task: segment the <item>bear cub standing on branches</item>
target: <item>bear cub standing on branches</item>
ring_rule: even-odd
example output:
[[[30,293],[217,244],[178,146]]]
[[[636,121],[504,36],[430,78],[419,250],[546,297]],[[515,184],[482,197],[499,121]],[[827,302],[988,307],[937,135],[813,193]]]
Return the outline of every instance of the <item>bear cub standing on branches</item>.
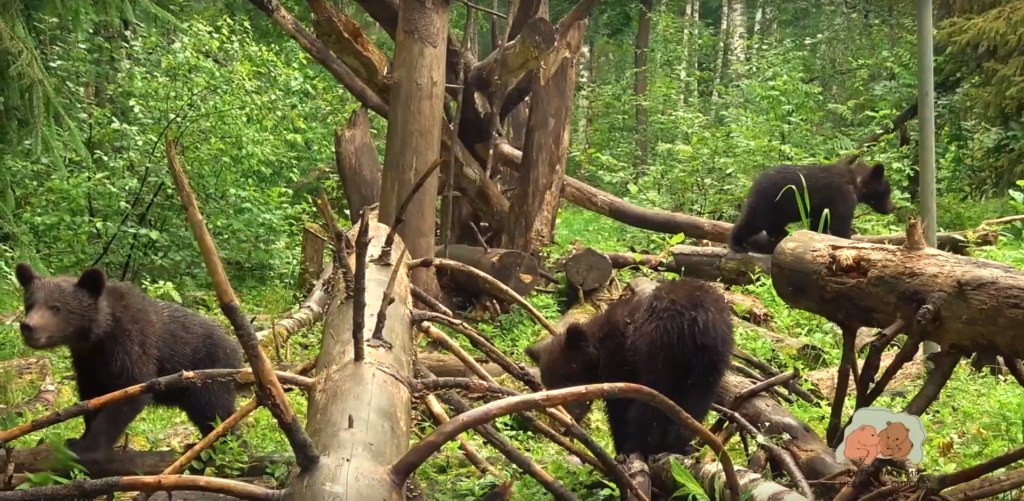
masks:
[[[837,164],[814,166],[781,165],[763,172],[753,183],[740,219],[734,226],[730,238],[729,248],[735,252],[747,253],[745,243],[765,230],[771,242],[771,251],[788,235],[787,224],[801,221],[801,215],[793,190],[785,188],[790,185],[797,189],[801,200],[805,200],[804,187],[799,175],[803,176],[810,201],[810,209],[806,214],[812,231],[818,231],[823,212],[827,208],[829,212],[825,230],[835,236],[848,239],[852,236],[852,220],[857,203],[864,203],[880,214],[889,214],[895,209],[890,197],[891,189],[882,164],[878,162],[870,167],[862,161],[852,166]]]
[[[153,299],[129,283],[108,281],[105,272],[96,268],[86,269],[77,280],[70,276],[43,277],[24,262],[16,265],[16,278],[24,290],[25,320],[19,325],[25,344],[33,349],[48,349],[63,345],[69,346],[80,398],[84,401],[156,378],[188,370],[242,368],[241,347],[216,323],[177,304]],[[79,439],[68,440],[68,447],[84,460],[102,460],[108,458],[117,439],[150,402],[181,408],[204,437],[211,432],[217,419],[224,420],[235,412],[236,389],[232,381],[215,381],[121,401],[84,415],[85,431]]]
[[[698,421],[704,419],[718,391],[722,379],[729,365],[734,343],[730,308],[719,290],[701,281],[684,278],[661,284],[645,296],[633,295],[617,300],[601,314],[584,323],[570,325],[563,335],[550,337],[529,347],[525,352],[539,367],[544,387],[552,389],[588,384],[623,382],[646,386],[666,396]],[[694,436],[657,408],[632,399],[619,398],[606,400],[607,416],[616,451],[621,455],[638,453],[645,457],[666,452],[688,455],[696,451],[690,443]],[[590,402],[574,402],[564,407],[578,422],[589,410]]]

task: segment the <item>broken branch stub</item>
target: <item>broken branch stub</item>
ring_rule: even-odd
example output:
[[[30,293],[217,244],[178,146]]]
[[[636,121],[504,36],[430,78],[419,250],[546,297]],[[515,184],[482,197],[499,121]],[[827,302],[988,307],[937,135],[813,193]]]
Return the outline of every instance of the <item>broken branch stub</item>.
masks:
[[[310,395],[307,424],[309,436],[324,454],[319,464],[299,481],[293,482],[287,496],[290,501],[338,501],[346,499],[401,499],[404,483],[393,483],[386,473],[386,467],[398,459],[408,448],[412,415],[410,394],[401,382],[380,372],[375,366],[387,363],[405,377],[411,377],[414,354],[411,323],[409,274],[402,261],[394,264],[401,267],[391,292],[395,300],[387,309],[387,321],[382,334],[391,347],[366,345],[364,363],[354,363],[352,335],[354,302],[344,302],[338,297],[333,301],[326,317],[321,351],[317,363],[317,390]],[[376,262],[389,228],[378,222],[377,211],[365,212],[359,224],[368,226],[370,241],[366,271],[366,302],[364,326],[372,326],[394,267]],[[399,237],[393,245],[400,254],[405,245]],[[349,235],[354,237],[359,228],[352,228]]]
[[[990,351],[1017,358],[1024,357],[1024,272],[1000,263],[950,254],[928,248],[916,251],[908,251],[899,247],[854,242],[808,231],[800,231],[782,241],[773,255],[772,277],[777,293],[790,306],[818,314],[837,324],[885,328],[899,319],[916,319],[917,325],[927,320],[927,327],[920,332],[923,340],[936,342],[944,351],[954,346],[965,352]],[[919,318],[919,310],[927,312],[927,318]]]

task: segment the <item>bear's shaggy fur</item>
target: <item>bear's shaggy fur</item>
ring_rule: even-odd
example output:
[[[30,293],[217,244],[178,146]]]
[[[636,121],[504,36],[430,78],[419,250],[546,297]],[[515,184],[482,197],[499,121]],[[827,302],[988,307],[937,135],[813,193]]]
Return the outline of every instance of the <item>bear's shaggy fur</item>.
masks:
[[[849,239],[852,235],[852,222],[857,203],[864,203],[880,214],[889,214],[895,209],[891,199],[891,189],[882,164],[877,163],[869,167],[862,161],[852,166],[837,164],[814,166],[781,165],[763,172],[753,183],[741,216],[732,229],[729,246],[735,252],[747,252],[745,242],[763,231],[767,232],[771,247],[762,251],[770,253],[788,234],[787,225],[802,220],[794,192],[786,187],[792,185],[804,201],[804,190],[800,175],[804,177],[810,201],[810,210],[806,212],[812,231],[818,231],[823,212],[827,207],[829,214],[825,230],[835,236]]]
[[[528,348],[525,353],[540,367],[542,382],[549,389],[596,383],[628,382],[647,386],[665,395],[697,420],[703,420],[709,410],[729,363],[734,343],[730,309],[721,293],[709,284],[686,278],[661,284],[644,297],[630,296],[616,301],[601,314],[584,323],[570,325],[563,335],[548,338]],[[685,454],[693,453],[692,435],[658,409],[631,399],[612,399],[606,401],[609,424],[617,453],[623,455],[638,453],[645,457],[666,452]],[[589,404],[565,406],[574,418],[581,419],[589,408]]]
[[[69,276],[43,277],[24,262],[16,266],[16,276],[24,291],[25,319],[20,326],[25,345],[35,349],[48,349],[64,345],[69,347],[81,401],[90,399],[156,378],[188,370],[242,368],[241,347],[216,323],[177,304],[153,299],[129,283],[107,281],[106,273],[96,267],[85,270],[78,279]],[[84,416],[85,431],[79,439],[69,441],[69,448],[84,460],[103,460],[110,454],[114,444],[127,427],[150,402],[181,408],[204,436],[211,432],[217,419],[224,420],[235,412],[236,389],[231,381],[205,383],[119,402]]]

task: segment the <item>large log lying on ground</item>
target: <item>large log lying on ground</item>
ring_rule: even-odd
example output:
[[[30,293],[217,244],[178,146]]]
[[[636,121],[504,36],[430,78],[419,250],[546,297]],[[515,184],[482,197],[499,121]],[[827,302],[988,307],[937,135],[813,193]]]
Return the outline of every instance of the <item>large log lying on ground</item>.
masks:
[[[179,458],[180,454],[174,451],[147,451],[115,450],[109,462],[104,465],[103,474],[110,476],[145,475],[158,475]],[[29,449],[13,449],[13,473],[52,471],[56,475],[66,474],[67,470],[62,470],[53,456],[50,447],[37,447]],[[293,460],[290,455],[254,456],[240,475],[246,477],[257,477],[266,474],[269,465]],[[0,453],[0,471],[7,471],[9,463],[4,454]]]
[[[468,265],[487,274],[496,279],[513,290],[521,296],[527,296],[537,285],[540,272],[536,259],[527,253],[519,251],[492,248],[486,250],[482,248],[462,245],[449,245],[447,250],[449,259]],[[471,275],[452,270],[451,275],[452,280],[462,288],[477,293],[485,292],[485,285]],[[444,257],[445,247],[436,247],[435,257]]]
[[[402,485],[395,485],[386,469],[408,449],[412,418],[410,393],[398,380],[378,370],[377,365],[388,364],[404,376],[411,377],[413,355],[409,272],[401,262],[393,289],[394,302],[386,310],[386,321],[382,332],[384,344],[370,339],[394,266],[376,263],[389,228],[377,222],[377,211],[369,211],[349,234],[355,242],[359,226],[366,224],[371,238],[367,255],[364,322],[365,358],[359,362],[354,361],[353,327],[354,301],[342,301],[342,294],[337,294],[326,315],[322,345],[316,368],[318,390],[310,394],[307,432],[321,454],[320,462],[310,471],[292,482],[287,499],[291,501],[324,501],[350,499],[402,499]],[[396,238],[392,252],[392,261],[402,255],[403,242]],[[355,255],[349,259],[355,269]]]
[[[687,238],[703,239],[715,242],[727,243],[733,224],[677,213],[640,207],[570,177],[565,177],[562,195],[569,202],[634,227],[669,234],[684,233]],[[495,161],[512,170],[519,170],[522,153],[504,141],[495,145]],[[965,252],[963,232],[937,234],[937,245],[939,249],[957,253]],[[998,237],[996,232],[984,230],[975,232],[976,245],[991,245]],[[747,242],[747,246],[757,252],[765,252],[767,241],[763,234]],[[876,236],[854,235],[854,240],[876,240],[899,242],[902,235],[890,235]]]
[[[922,329],[923,339],[938,343],[944,351],[951,347],[968,352],[989,351],[1019,359],[1024,357],[1024,272],[1010,266],[987,260],[958,256],[928,248],[916,249],[855,242],[803,230],[783,240],[773,254],[772,277],[777,294],[791,306],[818,314],[839,325],[885,328],[900,318],[913,322],[924,305],[929,304],[934,313],[928,329]]]

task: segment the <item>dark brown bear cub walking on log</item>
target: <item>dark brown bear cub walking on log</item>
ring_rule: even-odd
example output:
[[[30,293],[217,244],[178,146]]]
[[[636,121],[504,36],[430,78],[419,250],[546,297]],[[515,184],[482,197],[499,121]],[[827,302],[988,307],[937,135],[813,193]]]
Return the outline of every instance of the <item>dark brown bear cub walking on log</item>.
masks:
[[[588,384],[623,382],[643,385],[662,393],[699,421],[705,418],[729,364],[734,342],[729,307],[720,291],[703,282],[686,278],[661,284],[644,297],[631,296],[615,301],[606,311],[584,323],[569,325],[564,335],[551,337],[528,348],[525,352],[539,367],[543,384],[549,389]],[[611,399],[606,401],[608,420],[617,453],[623,455],[639,453],[646,457],[660,453],[691,454],[694,450],[691,444],[692,435],[655,407],[630,399]],[[589,409],[589,402],[566,405],[568,413],[579,421]]]
[[[767,232],[771,247],[764,252],[773,251],[780,241],[788,236],[787,225],[801,220],[801,215],[793,190],[785,188],[791,184],[800,194],[800,199],[805,200],[801,173],[805,181],[810,201],[810,209],[806,215],[813,231],[818,231],[823,211],[829,209],[826,231],[835,236],[849,239],[852,234],[852,220],[857,203],[865,203],[879,214],[890,214],[895,208],[890,198],[891,189],[882,164],[877,163],[870,167],[860,160],[854,167],[837,164],[814,166],[781,165],[764,172],[754,181],[741,217],[731,231],[729,247],[735,252],[747,252],[745,242],[763,231]]]
[[[107,281],[106,273],[96,268],[86,269],[77,280],[71,276],[42,277],[26,263],[18,263],[15,276],[24,289],[25,318],[20,327],[25,344],[34,349],[47,349],[65,345],[69,347],[81,401],[90,399],[156,378],[188,370],[242,368],[240,347],[214,322],[179,305],[154,299],[129,283]],[[181,408],[204,436],[212,432],[216,419],[225,420],[235,411],[236,389],[231,381],[205,383],[119,402],[84,415],[85,431],[78,440],[68,440],[68,447],[84,460],[104,460],[119,437],[149,402]]]

